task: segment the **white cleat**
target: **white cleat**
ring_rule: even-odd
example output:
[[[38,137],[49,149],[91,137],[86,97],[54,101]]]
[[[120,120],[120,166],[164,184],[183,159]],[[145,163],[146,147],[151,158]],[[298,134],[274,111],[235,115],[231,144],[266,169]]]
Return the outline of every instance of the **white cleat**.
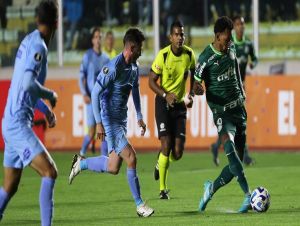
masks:
[[[139,205],[137,208],[137,215],[140,217],[149,217],[154,213],[154,209],[151,208],[144,203],[144,204]]]
[[[80,156],[76,154],[75,154],[73,158],[72,164],[71,166],[71,170],[69,176],[69,184],[72,184],[73,179],[81,172],[80,163],[80,162],[83,158]]]

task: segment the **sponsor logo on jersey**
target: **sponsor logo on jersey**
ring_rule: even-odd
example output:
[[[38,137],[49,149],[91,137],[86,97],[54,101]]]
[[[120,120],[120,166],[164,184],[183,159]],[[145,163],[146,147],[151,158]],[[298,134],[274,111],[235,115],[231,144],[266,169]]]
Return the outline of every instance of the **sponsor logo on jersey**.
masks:
[[[230,78],[234,77],[236,75],[235,68],[232,66],[230,66],[226,72],[217,77],[218,82],[230,80]]]
[[[218,59],[217,61],[212,64],[219,66],[219,64]]]

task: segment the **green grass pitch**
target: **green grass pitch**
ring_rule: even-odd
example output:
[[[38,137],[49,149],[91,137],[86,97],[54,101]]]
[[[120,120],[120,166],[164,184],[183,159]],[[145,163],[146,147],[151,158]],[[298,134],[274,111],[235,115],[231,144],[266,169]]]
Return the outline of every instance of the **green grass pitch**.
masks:
[[[300,225],[300,152],[282,153],[251,153],[256,160],[257,164],[245,169],[249,184],[252,189],[260,185],[266,187],[271,195],[271,205],[269,211],[262,214],[251,212],[247,214],[239,214],[235,213],[242,202],[243,195],[239,186],[235,179],[228,185],[217,192],[204,213],[197,213],[199,199],[203,191],[203,182],[207,179],[214,179],[219,173],[226,161],[224,154],[221,154],[221,167],[215,167],[212,162],[211,154],[207,152],[197,153],[190,153],[186,152],[180,162],[171,163],[168,184],[169,184],[171,200],[158,200],[159,184],[153,178],[153,169],[156,159],[156,153],[144,154],[138,154],[138,171],[143,197],[151,207],[155,208],[155,214],[149,218],[141,218],[137,217],[134,204],[127,183],[124,163],[119,175],[115,176],[84,171],[76,178],[71,186],[66,183],[73,153],[52,153],[59,170],[59,175],[55,188],[55,200],[54,225],[61,226],[126,225],[207,225],[218,226],[247,225],[251,226],[258,225],[269,226],[280,225]],[[40,225],[39,216],[39,205],[38,201],[40,182],[40,178],[32,169],[26,168],[21,181],[18,192],[9,204],[1,225],[18,226],[31,226]],[[3,180],[3,170],[1,170],[0,177]],[[3,161],[3,154],[0,154],[0,161]]]

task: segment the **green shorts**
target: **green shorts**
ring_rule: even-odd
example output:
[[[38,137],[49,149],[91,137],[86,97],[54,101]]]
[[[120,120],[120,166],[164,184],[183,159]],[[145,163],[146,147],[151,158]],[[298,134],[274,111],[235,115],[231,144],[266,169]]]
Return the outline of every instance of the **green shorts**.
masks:
[[[235,137],[236,133],[240,134],[245,133],[246,129],[247,114],[246,110],[244,106],[237,106],[237,107],[225,111],[221,113],[214,113],[213,116],[215,125],[216,125],[219,136],[230,133],[231,134]]]

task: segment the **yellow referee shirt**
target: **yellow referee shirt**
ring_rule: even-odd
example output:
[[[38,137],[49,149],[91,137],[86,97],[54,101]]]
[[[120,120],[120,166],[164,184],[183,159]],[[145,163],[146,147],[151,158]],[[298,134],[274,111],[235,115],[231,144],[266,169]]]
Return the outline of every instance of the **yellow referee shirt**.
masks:
[[[184,96],[186,92],[186,85],[185,85],[188,75],[188,70],[195,70],[195,56],[193,50],[189,47],[184,45],[182,54],[179,56],[174,55],[171,49],[171,44],[163,49],[159,51],[159,52],[154,61],[151,68],[154,73],[160,76],[160,80],[161,86],[166,92],[170,92],[175,93],[177,97],[179,102],[183,101]]]

